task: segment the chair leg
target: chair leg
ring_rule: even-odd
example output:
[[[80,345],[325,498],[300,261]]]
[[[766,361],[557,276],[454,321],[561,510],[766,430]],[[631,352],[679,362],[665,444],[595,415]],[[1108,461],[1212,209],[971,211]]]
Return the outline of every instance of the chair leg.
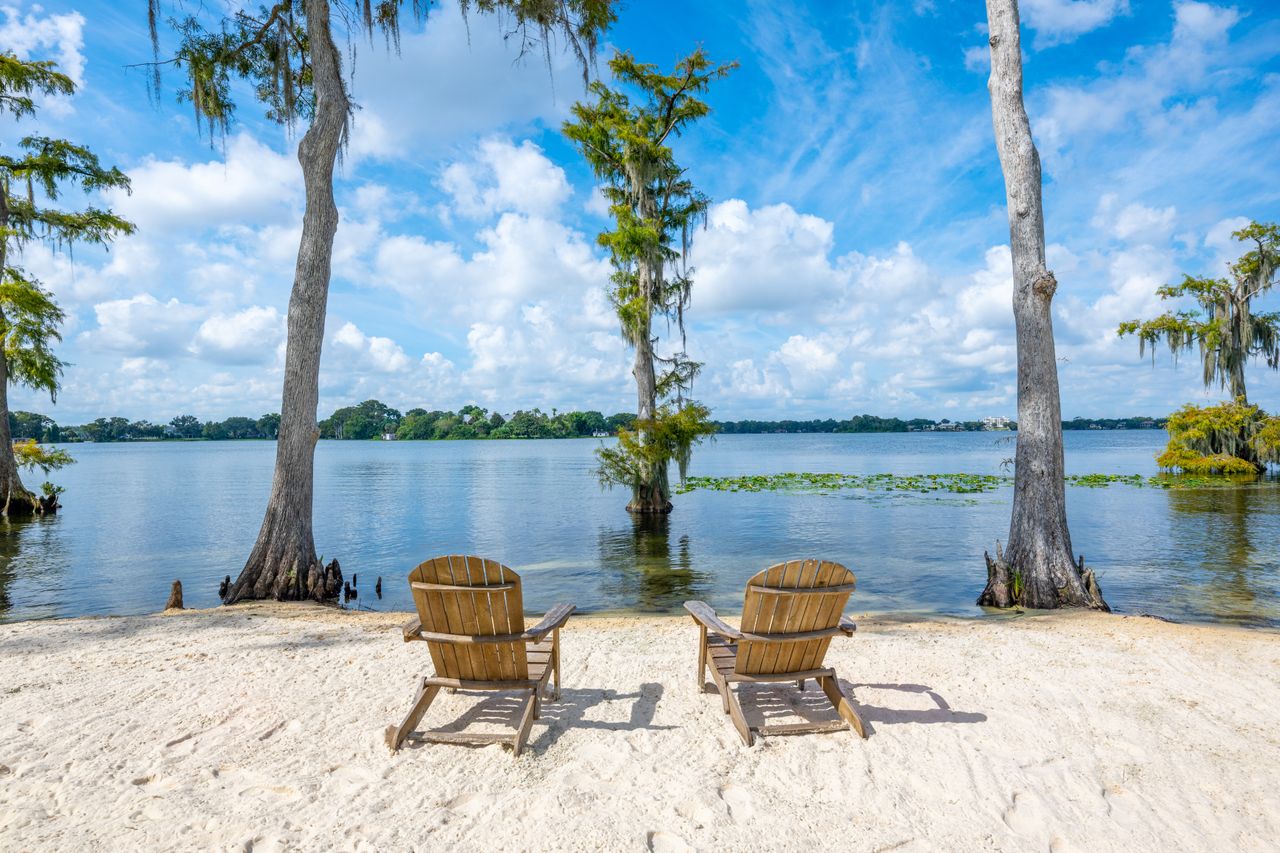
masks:
[[[841,689],[835,677],[827,676],[818,679],[820,685],[839,714],[860,737],[865,739],[867,736],[863,722],[851,703]]]
[[[530,693],[529,697],[526,702],[519,729],[512,742],[514,755],[519,756],[524,748],[533,720],[537,716],[536,711],[537,696],[538,690],[534,689]]]
[[[707,654],[707,630],[705,626],[699,625],[700,630],[696,679],[700,693],[705,689],[705,674]]]
[[[732,722],[746,746],[751,747],[754,739],[753,734],[744,717],[738,697],[733,694],[733,690],[731,685],[726,684],[722,694],[728,707]]]
[[[553,632],[553,642],[552,653],[553,669],[554,691],[553,697],[555,701],[559,701],[561,697],[561,671],[560,648],[560,629],[556,628]]]
[[[414,698],[413,704],[400,726],[389,726],[386,731],[386,742],[393,753],[399,749],[408,735],[415,729],[441,688],[437,685],[427,685],[425,677],[420,683]]]

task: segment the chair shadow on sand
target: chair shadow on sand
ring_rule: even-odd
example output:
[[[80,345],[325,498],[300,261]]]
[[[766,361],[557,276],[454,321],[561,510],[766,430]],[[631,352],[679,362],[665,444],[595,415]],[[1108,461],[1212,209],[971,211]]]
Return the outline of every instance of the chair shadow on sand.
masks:
[[[869,735],[873,734],[877,723],[889,725],[907,723],[930,724],[970,724],[986,722],[988,718],[984,713],[953,710],[945,699],[929,686],[917,684],[852,683],[839,678],[845,694],[851,698],[854,707],[862,719]],[[839,716],[822,690],[809,680],[804,691],[798,690],[794,682],[782,684],[741,684],[739,691],[744,716],[750,726],[763,726],[798,718],[800,722],[816,724],[839,721]],[[866,690],[895,691],[927,697],[935,706],[930,708],[900,708],[883,705],[868,704],[865,700]]]
[[[544,752],[569,730],[631,731],[644,729],[658,731],[678,728],[653,724],[656,708],[664,693],[663,685],[656,683],[642,683],[637,691],[624,693],[611,689],[563,688],[559,700],[544,698],[527,747],[536,753]],[[458,690],[457,694],[468,699],[475,698],[479,700],[446,724],[432,726],[439,732],[460,732],[473,727],[498,728],[504,731],[518,727],[524,700],[519,694],[497,694]],[[629,719],[620,721],[587,719],[586,711],[597,706],[631,700]],[[415,748],[427,745],[411,738],[410,743]]]

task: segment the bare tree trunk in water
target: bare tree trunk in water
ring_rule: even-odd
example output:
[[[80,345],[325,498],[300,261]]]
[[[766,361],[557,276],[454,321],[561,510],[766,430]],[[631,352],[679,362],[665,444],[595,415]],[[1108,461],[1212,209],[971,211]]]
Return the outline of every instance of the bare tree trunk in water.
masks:
[[[1014,280],[1013,302],[1017,344],[1018,418],[1013,506],[1007,549],[988,559],[988,583],[977,603],[997,607],[1054,608],[1073,605],[1109,611],[1092,572],[1074,561],[1066,515],[1060,401],[1051,309],[1056,280],[1046,265],[1040,165],[1022,97],[1022,68],[1017,0],[987,0],[991,53],[990,91],[995,136],[1006,186]]]
[[[320,599],[336,594],[326,580],[315,552],[312,527],[314,447],[319,436],[317,421],[319,372],[330,276],[332,246],[339,219],[333,192],[333,173],[351,109],[343,82],[338,51],[330,33],[329,0],[305,0],[307,34],[311,47],[316,106],[314,118],[297,151],[304,178],[306,203],[294,283],[289,304],[284,384],[272,490],[259,536],[246,565],[224,599],[225,603],[272,597],[278,600]]]

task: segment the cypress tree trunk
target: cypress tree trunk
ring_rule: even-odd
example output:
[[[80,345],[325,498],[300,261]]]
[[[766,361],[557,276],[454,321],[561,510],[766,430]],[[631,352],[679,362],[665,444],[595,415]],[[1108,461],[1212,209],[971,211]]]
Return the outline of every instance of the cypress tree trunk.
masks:
[[[332,246],[339,219],[333,192],[333,174],[351,108],[342,79],[339,52],[331,36],[329,0],[305,0],[307,35],[310,43],[316,106],[314,118],[299,146],[298,155],[304,178],[306,203],[294,282],[289,305],[284,384],[272,490],[259,536],[245,566],[223,600],[229,604],[240,600],[271,597],[280,600],[320,599],[332,594],[315,552],[312,527],[314,447],[319,436],[317,418],[319,372],[331,266]]]
[[[637,416],[641,421],[654,418],[657,398],[656,378],[650,320],[652,309],[650,299],[653,289],[653,275],[647,264],[641,263],[638,273],[640,285],[646,297],[646,309],[639,328],[634,331],[635,354],[632,372],[637,384]],[[632,499],[626,508],[629,512],[642,514],[669,513],[673,506],[669,498],[670,492],[667,466],[665,462],[649,466],[643,481],[633,486]],[[638,436],[642,444],[647,440],[644,431],[640,430]]]
[[[637,387],[637,418],[644,420],[653,418],[656,407],[656,378],[651,336],[646,322],[643,333],[636,337],[633,371]],[[670,491],[667,464],[650,465],[644,481],[634,486],[631,502],[626,506],[629,512],[644,514],[665,513],[670,512],[673,505],[669,499]],[[641,430],[639,436],[642,443],[647,439]]]
[[[9,379],[7,358],[4,353],[4,340],[0,336],[0,515],[12,517],[29,516],[43,510],[44,506],[33,494],[26,489],[21,481],[14,452],[10,427],[7,394]],[[0,328],[5,324],[4,314],[0,310]],[[55,499],[49,509],[57,509]]]
[[[1013,508],[1007,549],[988,559],[988,583],[977,603],[997,607],[1054,608],[1073,605],[1108,610],[1092,572],[1075,563],[1066,519],[1063,450],[1059,391],[1051,309],[1057,279],[1046,266],[1040,164],[1023,101],[1018,7],[1016,0],[987,0],[992,67],[989,83],[995,136],[1006,185],[1014,279],[1013,303],[1017,344],[1018,421]]]
[[[0,335],[0,516],[19,516],[35,514],[40,505],[21,482],[13,449],[7,397],[9,374],[4,335]],[[5,186],[0,183],[0,232],[9,227],[9,203]],[[7,269],[7,237],[0,233],[0,276],[4,276]],[[0,330],[8,326],[4,313],[0,309]]]
[[[1248,300],[1233,293],[1231,325],[1231,352],[1229,356],[1229,383],[1232,400],[1247,404],[1247,397],[1244,372],[1250,341],[1246,340],[1243,327],[1246,314],[1249,310]]]

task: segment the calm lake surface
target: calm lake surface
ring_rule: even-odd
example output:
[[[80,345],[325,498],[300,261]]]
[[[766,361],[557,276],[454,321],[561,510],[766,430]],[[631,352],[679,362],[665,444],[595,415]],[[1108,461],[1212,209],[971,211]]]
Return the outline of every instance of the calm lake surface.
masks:
[[[678,497],[671,517],[637,525],[624,510],[626,493],[602,491],[595,480],[593,452],[601,440],[415,442],[320,442],[316,455],[315,544],[326,560],[337,556],[347,577],[358,573],[360,596],[351,606],[410,611],[406,574],[418,561],[443,553],[474,553],[498,559],[521,572],[531,613],[566,599],[585,611],[676,612],[685,599],[702,598],[730,613],[740,610],[744,583],[753,573],[783,559],[817,556],[844,562],[859,578],[849,612],[906,611],[977,615],[974,601],[986,581],[983,551],[1007,536],[1012,488],[977,495],[840,492],[829,494],[695,492]],[[0,526],[0,621],[96,614],[138,614],[162,608],[172,579],[182,579],[187,607],[212,607],[221,577],[237,574],[256,536],[269,490],[275,447],[271,442],[70,445],[79,463],[56,476],[67,489],[61,515]],[[1118,612],[1157,614],[1180,620],[1280,626],[1280,483],[1273,481],[1230,489],[1068,488],[1068,511],[1074,546],[1098,572],[1105,597]],[[1009,433],[723,436],[696,451],[691,474],[718,476],[784,472],[1000,473],[1000,461],[1013,453]],[[1066,462],[1069,473],[1157,473],[1153,458],[1167,438],[1162,431],[1102,432],[1067,432]],[[374,597],[374,581],[383,577],[383,598]]]

